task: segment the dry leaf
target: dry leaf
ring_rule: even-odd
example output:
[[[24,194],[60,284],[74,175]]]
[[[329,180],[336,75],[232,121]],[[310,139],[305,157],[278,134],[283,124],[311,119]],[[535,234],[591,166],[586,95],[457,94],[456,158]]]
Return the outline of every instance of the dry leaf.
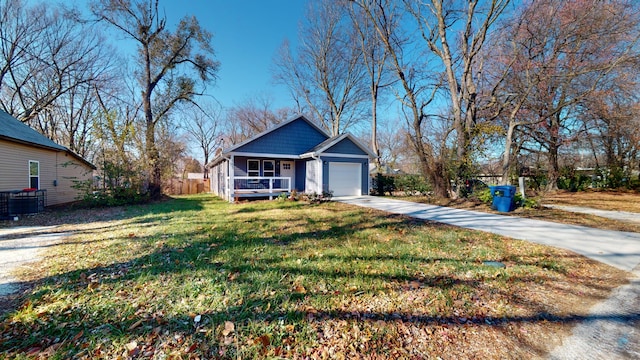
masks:
[[[83,336],[84,332],[82,329],[78,334],[76,334],[72,340],[74,342],[81,338]]]
[[[285,326],[285,330],[290,333],[293,333],[295,328],[295,326],[291,324]]]
[[[265,335],[267,334],[261,336],[256,340],[264,347],[268,347],[270,344],[270,339],[269,335]]]
[[[227,336],[235,331],[235,327],[233,323],[229,321],[225,321],[224,328],[223,333],[222,331],[223,336]]]
[[[133,341],[125,345],[125,348],[130,352],[137,348],[138,346],[137,341]]]
[[[141,325],[144,320],[145,319],[141,319],[139,320],[133,324],[128,328],[129,331],[133,330],[139,326]]]
[[[293,289],[294,292],[297,293],[302,294],[306,294],[307,292],[307,290],[303,287],[305,286],[299,285],[295,285]]]
[[[92,281],[88,284],[88,288],[89,290],[93,290],[95,289],[99,286],[99,282],[97,281]]]
[[[193,344],[188,348],[187,349],[185,352],[188,353],[190,353],[197,349],[198,344],[196,343],[195,343]]]
[[[240,272],[236,272],[232,273],[228,275],[228,279],[229,281],[233,281],[238,278],[240,274],[238,273]]]

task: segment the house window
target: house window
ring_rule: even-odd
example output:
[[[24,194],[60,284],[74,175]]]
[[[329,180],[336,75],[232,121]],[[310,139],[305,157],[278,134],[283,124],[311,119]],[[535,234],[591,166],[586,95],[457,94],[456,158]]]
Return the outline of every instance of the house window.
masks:
[[[268,177],[274,177],[275,175],[275,161],[273,160],[263,160],[263,176]]]
[[[29,180],[30,188],[38,189],[40,188],[39,183],[39,162],[37,161],[29,161]]]
[[[251,177],[259,177],[260,175],[260,161],[258,160],[247,160],[247,175]]]
[[[289,163],[283,163],[282,165],[282,169],[285,170],[290,170],[291,168],[291,164]]]

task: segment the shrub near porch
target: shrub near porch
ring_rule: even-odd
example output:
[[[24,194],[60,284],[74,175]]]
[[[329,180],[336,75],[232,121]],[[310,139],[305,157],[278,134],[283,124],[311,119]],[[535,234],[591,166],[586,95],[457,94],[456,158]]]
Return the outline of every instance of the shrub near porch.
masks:
[[[33,277],[45,275],[23,299],[18,310],[5,314],[0,325],[0,357],[22,356],[95,358],[172,356],[178,357],[231,358],[296,357],[393,358],[439,356],[443,358],[534,358],[544,356],[587,311],[590,306],[607,295],[610,289],[626,281],[624,273],[561,250],[437,224],[421,222],[337,203],[310,204],[302,202],[254,202],[234,205],[206,196],[191,196],[155,204],[122,209],[112,214],[114,220],[76,225],[83,229],[43,263]],[[506,267],[485,266],[487,260],[502,262]]]

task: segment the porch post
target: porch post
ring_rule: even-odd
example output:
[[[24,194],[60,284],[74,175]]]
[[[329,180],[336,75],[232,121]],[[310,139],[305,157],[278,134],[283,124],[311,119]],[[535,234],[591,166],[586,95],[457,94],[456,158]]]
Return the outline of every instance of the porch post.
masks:
[[[229,192],[229,197],[228,201],[230,202],[234,202],[234,190],[235,186],[234,175],[234,169],[235,165],[234,164],[234,160],[235,156],[231,155],[229,159],[229,182],[228,186]]]

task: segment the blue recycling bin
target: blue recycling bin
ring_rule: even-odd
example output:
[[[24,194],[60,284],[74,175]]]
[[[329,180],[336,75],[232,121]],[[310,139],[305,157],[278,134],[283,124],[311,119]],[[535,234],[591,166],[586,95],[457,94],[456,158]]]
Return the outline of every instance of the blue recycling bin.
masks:
[[[515,205],[514,198],[516,191],[516,187],[507,185],[501,185],[499,186],[490,186],[490,191],[492,198],[492,208],[500,212],[509,212],[515,209]]]

